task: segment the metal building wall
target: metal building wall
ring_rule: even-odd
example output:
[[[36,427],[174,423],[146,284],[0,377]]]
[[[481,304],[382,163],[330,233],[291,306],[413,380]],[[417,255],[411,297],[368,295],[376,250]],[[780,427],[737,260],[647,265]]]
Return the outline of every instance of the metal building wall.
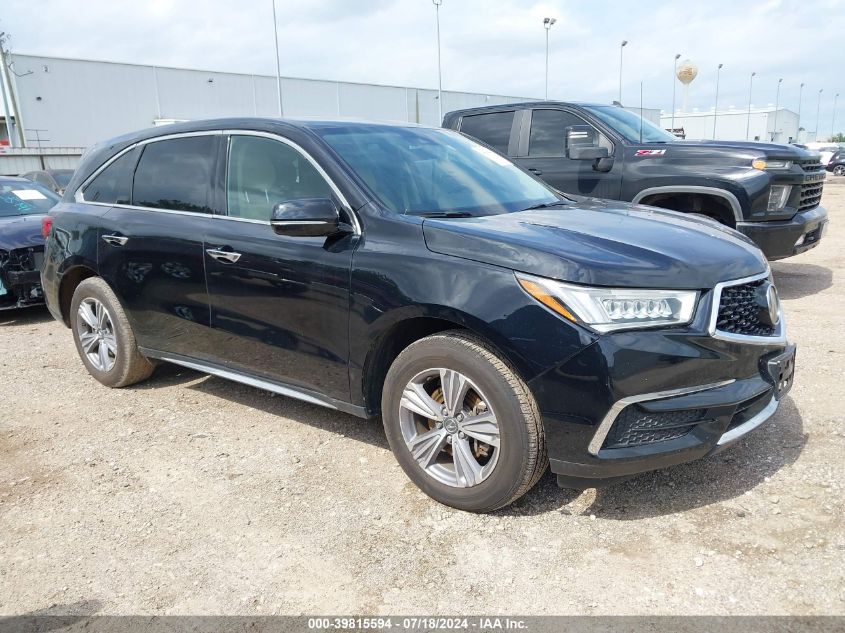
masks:
[[[83,146],[131,131],[152,126],[157,119],[192,119],[234,116],[276,116],[278,112],[276,78],[269,76],[216,72],[95,61],[77,60],[15,54],[13,59],[17,76],[14,81],[20,105],[22,123],[30,146],[35,145],[36,131],[48,146]],[[293,78],[282,78],[284,115],[289,116],[349,117],[439,125],[437,91],[424,89]],[[527,98],[454,92],[443,92],[443,112],[459,108],[531,100]]]

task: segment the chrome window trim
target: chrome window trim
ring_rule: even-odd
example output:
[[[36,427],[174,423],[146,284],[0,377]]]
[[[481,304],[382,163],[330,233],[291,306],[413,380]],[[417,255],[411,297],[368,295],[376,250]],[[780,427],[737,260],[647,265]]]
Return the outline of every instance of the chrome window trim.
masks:
[[[619,400],[613,404],[599,425],[588,446],[588,452],[595,456],[599,453],[606,437],[619,414],[628,406],[636,403],[690,394],[722,387],[734,383],[736,379],[729,379],[723,381],[692,387],[681,388],[630,396]]]
[[[326,181],[343,206],[344,210],[350,218],[356,235],[362,235],[362,230],[360,220],[343,194],[334,182],[314,158],[298,144],[278,134],[252,130],[227,129],[187,132],[170,134],[141,140],[125,148],[105,162],[78,186],[74,194],[75,202],[80,203],[119,208],[204,217],[226,220],[270,225],[270,220],[260,220],[245,218],[241,218],[215,213],[206,213],[132,205],[91,201],[85,200],[83,193],[83,189],[104,170],[123,155],[141,146],[160,141],[199,136],[218,135],[224,135],[255,136],[267,138],[286,144],[305,157]],[[228,161],[228,148],[226,155]]]
[[[748,344],[773,345],[787,343],[786,327],[782,304],[779,304],[779,318],[775,333],[771,336],[744,335],[724,332],[717,329],[718,313],[722,290],[725,288],[769,278],[772,272],[767,268],[766,272],[751,276],[738,279],[721,282],[714,287],[712,295],[708,328],[708,335],[716,339]]]

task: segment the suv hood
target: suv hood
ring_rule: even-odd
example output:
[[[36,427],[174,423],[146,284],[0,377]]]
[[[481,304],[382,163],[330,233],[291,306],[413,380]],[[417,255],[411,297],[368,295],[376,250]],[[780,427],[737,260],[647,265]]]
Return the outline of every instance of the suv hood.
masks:
[[[35,215],[22,215],[7,217],[0,217],[0,249],[11,250],[45,244],[41,232],[41,220],[44,216],[40,214]]]
[[[721,281],[737,279],[765,272],[769,267],[763,255],[752,242],[739,233],[710,220],[656,208],[594,199],[581,199],[578,203],[554,208],[463,219],[428,218],[422,223],[427,248],[436,253],[459,257],[514,270],[574,283],[603,286],[678,289],[709,289]]]

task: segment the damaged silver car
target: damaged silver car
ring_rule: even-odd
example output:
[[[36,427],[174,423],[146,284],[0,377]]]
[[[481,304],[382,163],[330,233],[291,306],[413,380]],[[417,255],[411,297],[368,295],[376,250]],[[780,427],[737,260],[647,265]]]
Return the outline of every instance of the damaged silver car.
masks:
[[[1,177],[0,182],[0,310],[20,308],[44,303],[40,275],[44,249],[41,220],[60,199],[55,193],[38,184],[23,178]]]

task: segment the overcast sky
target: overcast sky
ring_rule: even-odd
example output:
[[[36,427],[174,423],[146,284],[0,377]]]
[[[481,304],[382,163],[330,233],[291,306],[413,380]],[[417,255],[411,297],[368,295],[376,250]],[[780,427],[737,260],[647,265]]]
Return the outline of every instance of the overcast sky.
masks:
[[[814,130],[819,89],[823,88],[819,132],[830,133],[834,93],[842,92],[836,114],[836,131],[845,129],[845,0],[706,0],[701,2],[596,0],[534,2],[530,0],[444,0],[440,10],[444,89],[533,97],[543,96],[545,42],[542,18],[548,16],[558,18],[550,33],[550,98],[607,102],[618,97],[619,45],[624,38],[623,103],[638,106],[641,80],[645,107],[671,109],[674,53],[697,64],[700,72],[690,87],[689,108],[709,109],[714,102],[716,64],[724,63],[720,84],[720,106],[748,107],[749,74],[755,70],[753,104],[775,103],[777,79],[783,77],[780,104],[797,111],[799,84],[805,83],[801,126]],[[3,0],[0,6],[0,28],[10,34],[13,52],[253,73],[275,74],[271,0]],[[282,75],[424,87],[437,86],[435,12],[431,0],[277,0]],[[677,106],[681,105],[681,87],[678,83]]]

